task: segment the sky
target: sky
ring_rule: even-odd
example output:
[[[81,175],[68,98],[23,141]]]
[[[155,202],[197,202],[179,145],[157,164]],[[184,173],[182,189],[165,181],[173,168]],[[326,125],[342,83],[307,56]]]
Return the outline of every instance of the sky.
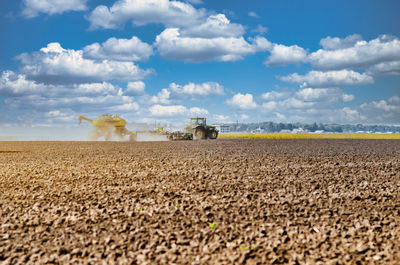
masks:
[[[104,113],[119,114],[129,122],[162,123],[185,123],[191,116],[205,116],[210,123],[248,122],[286,122],[358,124],[381,124],[400,125],[400,2],[396,0],[375,1],[369,0],[342,1],[320,0],[297,1],[291,0],[194,0],[180,1],[158,0],[1,0],[0,8],[0,125],[76,125],[81,114],[94,119]]]

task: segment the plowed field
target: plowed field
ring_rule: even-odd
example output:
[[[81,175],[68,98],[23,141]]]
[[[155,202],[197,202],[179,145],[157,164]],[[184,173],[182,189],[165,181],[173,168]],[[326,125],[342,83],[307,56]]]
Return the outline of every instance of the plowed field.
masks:
[[[114,142],[0,142],[0,263],[9,264],[22,263],[59,263],[182,264],[276,264],[280,263],[299,264],[400,264],[400,140],[210,140],[197,141],[132,143]]]

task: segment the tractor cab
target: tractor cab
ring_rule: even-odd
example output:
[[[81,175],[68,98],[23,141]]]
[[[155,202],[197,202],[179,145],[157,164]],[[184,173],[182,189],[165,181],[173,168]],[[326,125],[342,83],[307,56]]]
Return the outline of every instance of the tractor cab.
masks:
[[[196,117],[197,118],[193,118],[189,119],[191,120],[191,125],[194,126],[200,125],[201,126],[206,126],[206,118],[202,118]]]

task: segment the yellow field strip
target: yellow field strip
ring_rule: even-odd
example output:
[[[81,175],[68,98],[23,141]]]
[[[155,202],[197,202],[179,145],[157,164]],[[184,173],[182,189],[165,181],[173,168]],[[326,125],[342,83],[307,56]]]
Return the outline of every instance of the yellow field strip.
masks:
[[[266,134],[236,133],[221,133],[218,138],[231,139],[400,139],[400,134],[359,134],[353,133],[355,134],[349,133],[325,133],[321,134],[305,133],[270,133]]]

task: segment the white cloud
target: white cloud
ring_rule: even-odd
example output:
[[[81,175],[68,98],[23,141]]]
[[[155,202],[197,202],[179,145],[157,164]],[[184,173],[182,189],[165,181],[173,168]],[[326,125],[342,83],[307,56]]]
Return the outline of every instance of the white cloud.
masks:
[[[189,27],[182,30],[182,36],[197,37],[205,38],[224,37],[235,37],[243,35],[245,30],[243,26],[239,24],[235,23],[230,23],[229,19],[223,14],[215,14],[217,15],[212,15],[207,18],[206,21],[200,24]]]
[[[241,114],[240,117],[241,120],[245,120],[249,119],[249,116],[245,114]]]
[[[189,109],[184,106],[180,105],[168,105],[166,106],[157,104],[150,107],[149,110],[151,116],[162,117],[186,116],[199,115],[207,115],[208,111],[205,109],[200,108],[196,107],[189,108]]]
[[[355,45],[358,41],[362,41],[362,37],[361,36],[357,34],[352,34],[354,35],[350,35],[343,39],[336,37],[331,37],[329,36],[320,40],[320,45],[326,50],[335,50],[340,49],[349,48]]]
[[[127,108],[127,104],[131,104],[135,105],[133,97],[122,96],[117,94],[108,94],[106,95],[80,95],[67,97],[54,95],[55,96],[41,95],[30,95],[22,97],[10,97],[5,100],[6,105],[13,109],[30,109],[30,111],[51,111],[57,109],[67,109],[72,111],[75,113],[89,113],[93,112],[98,113],[113,113],[117,108],[120,112],[125,111],[129,112],[131,109]]]
[[[276,109],[278,106],[277,102],[272,100],[273,101],[270,101],[263,103],[261,107],[262,107],[263,110],[267,110],[270,111]]]
[[[395,111],[400,112],[400,99],[398,96],[394,96],[387,100],[388,101],[383,100],[377,101],[373,101],[370,103],[365,103],[361,105],[361,109],[365,109],[372,108],[378,110],[382,110],[386,112]]]
[[[157,94],[153,96],[145,95],[140,98],[143,104],[149,103],[154,104],[176,104],[181,102],[185,100],[189,97],[194,101],[203,99],[207,96],[220,96],[224,95],[224,87],[216,82],[206,82],[197,84],[191,82],[185,85],[181,85],[174,83],[170,83],[169,87],[161,89]]]
[[[115,94],[122,95],[122,90],[112,84],[105,82],[101,82],[103,83],[94,83],[76,84],[72,85],[74,92],[76,89],[76,93],[87,95],[100,95]],[[66,89],[71,86],[57,86],[59,87],[63,87]],[[70,93],[71,91],[72,89],[70,89]]]
[[[132,103],[126,103],[122,105],[117,106],[113,109],[120,111],[136,111],[140,109],[139,104],[135,102],[130,102]]]
[[[288,97],[289,94],[287,92],[283,92],[271,91],[272,92],[267,92],[262,94],[261,97],[264,100],[270,101],[271,100],[281,99],[287,97]]]
[[[69,96],[90,95],[97,95],[118,94],[122,95],[122,90],[118,87],[106,82],[98,83],[90,83],[66,85],[58,85],[39,83],[35,81],[27,79],[25,75],[21,74],[17,74],[11,71],[4,71],[0,79],[0,94],[17,96],[30,95],[46,95],[49,97],[57,97],[69,95]]]
[[[97,43],[94,43],[83,48],[83,57],[91,59],[102,59],[122,61],[146,61],[153,54],[153,50],[152,46],[148,44],[143,42],[137,37],[134,36],[130,39],[122,39],[110,38],[106,41],[101,44]]]
[[[47,47],[43,48],[38,52],[30,54],[25,53],[18,56],[18,58],[21,62],[21,71],[29,77],[42,82],[51,83],[81,83],[97,81],[133,81],[144,78],[152,72],[152,70],[141,70],[138,66],[131,62],[122,62],[107,60],[97,61],[83,58],[83,54],[82,50],[63,49],[59,43],[49,43]]]
[[[267,58],[265,62],[264,62],[266,66],[274,66],[285,65],[295,63],[303,62],[306,60],[307,56],[307,51],[297,45],[287,46],[279,44],[274,44],[272,50],[270,51],[271,55]]]
[[[188,109],[188,112],[190,116],[203,116],[208,115],[209,112],[205,109],[196,107],[193,107]]]
[[[351,106],[339,107],[335,103],[353,101],[355,96],[344,93],[340,88],[305,88],[292,93],[288,93],[286,97],[278,100],[270,100],[262,103],[258,109],[263,113],[264,118],[267,114],[273,121],[276,117],[279,120],[285,119],[289,121],[335,123],[344,123],[387,124],[400,124],[400,96],[394,96],[386,100],[373,101],[357,106]],[[276,113],[283,115],[279,119]]]
[[[87,9],[86,4],[87,0],[23,0],[24,8],[22,14],[26,17],[31,18],[39,15],[39,13],[45,13],[51,15],[57,14],[61,14],[67,11],[83,11]]]
[[[213,120],[218,123],[222,123],[226,122],[231,118],[228,116],[224,115],[214,114],[213,116]]]
[[[368,42],[359,40],[353,46],[346,48],[331,50],[327,50],[321,49],[310,54],[308,59],[312,66],[318,69],[332,69],[355,68],[364,68],[376,64],[392,61],[400,61],[400,40],[394,37],[384,35]],[[342,44],[338,45],[339,47],[344,45]],[[331,45],[335,49],[335,45]]]
[[[125,94],[130,95],[137,95],[144,94],[145,90],[145,83],[142,81],[137,81],[133,82],[128,82],[125,92]]]
[[[354,100],[354,95],[346,94],[340,89],[338,88],[304,88],[299,91],[296,94],[297,97],[305,101],[316,101],[335,102],[339,100],[346,102],[348,102]]]
[[[393,61],[391,62],[385,62],[374,65],[368,68],[367,69],[367,73],[371,75],[377,76],[384,75],[400,75],[400,61]]]
[[[367,84],[371,84],[375,81],[372,77],[364,73],[363,74],[350,70],[340,70],[338,71],[329,71],[325,72],[317,71],[311,71],[304,75],[300,75],[296,73],[286,76],[278,76],[279,79],[286,82],[295,83],[301,84],[304,87],[322,87],[343,86],[362,85]]]
[[[0,79],[0,95],[17,95],[33,93],[39,93],[44,91],[44,86],[33,81],[27,80],[25,75],[20,75],[8,70],[3,72]]]
[[[394,96],[386,100],[372,101],[372,102],[361,104],[360,108],[364,116],[368,117],[367,122],[371,124],[372,123],[383,123],[387,124],[389,123],[400,124],[400,96]]]
[[[274,116],[275,115],[277,119],[282,120],[286,120],[286,116],[285,115],[278,112],[274,112]]]
[[[170,104],[171,102],[170,97],[171,93],[168,89],[164,88],[155,96],[151,97],[151,98],[150,102],[154,104],[155,103]]]
[[[185,95],[198,96],[219,95],[224,95],[224,87],[221,85],[215,82],[204,82],[206,83],[197,84],[193,83],[189,83],[183,86],[175,83],[171,83],[169,86],[169,90],[176,94],[180,95],[184,94]]]
[[[6,95],[3,108],[13,110],[29,110],[33,120],[48,123],[55,123],[62,122],[66,123],[71,122],[75,123],[78,115],[85,113],[91,113],[97,116],[103,113],[116,113],[128,113],[139,110],[140,107],[133,97],[127,96],[123,93],[122,89],[117,86],[106,82],[96,83],[70,84],[46,84],[27,79],[25,75],[21,74],[17,74],[11,71],[4,71],[0,78],[0,95]]]
[[[177,1],[161,0],[118,0],[110,7],[102,5],[96,7],[88,17],[92,29],[103,27],[102,28],[114,29],[128,21],[132,21],[133,25],[143,25],[151,23],[160,23],[171,27],[184,27],[201,24],[200,20],[205,17],[206,13],[205,9],[196,9],[190,4]]]
[[[338,102],[346,102],[354,100],[354,96],[343,92],[340,88],[303,88],[296,92],[281,92],[273,91],[266,93],[260,97],[267,102],[262,103],[260,109],[264,113],[279,112],[279,114],[290,117],[298,116],[300,112],[304,114],[304,118],[314,118],[318,120],[322,118],[317,115],[319,109],[322,112],[334,109],[334,104]]]
[[[259,18],[261,18],[257,15],[258,14],[252,11],[250,12],[248,12],[248,14],[250,17]]]
[[[291,97],[289,98],[284,100],[280,102],[278,102],[279,109],[297,109],[310,108],[317,104],[315,103],[317,102],[310,101],[306,101],[295,97]]]
[[[233,106],[231,107],[237,108],[242,110],[246,110],[258,108],[256,103],[253,99],[253,95],[251,94],[245,94],[237,93],[230,99],[226,101],[228,105]]]
[[[265,34],[268,30],[268,28],[263,26],[260,24],[258,24],[256,28],[251,31],[252,32],[261,34]]]
[[[221,37],[215,38],[200,38],[182,37],[178,28],[168,28],[158,35],[156,39],[155,45],[159,51],[160,55],[168,59],[179,60],[183,60],[193,62],[209,61],[213,60],[220,61],[234,61],[243,59],[244,56],[250,54],[260,51],[264,51],[270,48],[271,44],[269,41],[262,37],[257,37],[252,40],[252,44],[245,41],[243,37],[233,37],[225,38]]]
[[[350,108],[351,107],[344,107],[341,109],[339,109],[335,111],[335,115],[331,117],[331,120],[342,122],[351,122],[349,123],[361,122],[367,119],[366,118],[366,117],[361,114],[360,113],[358,110]]]
[[[48,111],[44,116],[46,117],[48,121],[51,121],[51,123],[58,122],[72,122],[76,121],[76,116],[71,113],[71,111],[59,110],[58,109],[56,110]]]

